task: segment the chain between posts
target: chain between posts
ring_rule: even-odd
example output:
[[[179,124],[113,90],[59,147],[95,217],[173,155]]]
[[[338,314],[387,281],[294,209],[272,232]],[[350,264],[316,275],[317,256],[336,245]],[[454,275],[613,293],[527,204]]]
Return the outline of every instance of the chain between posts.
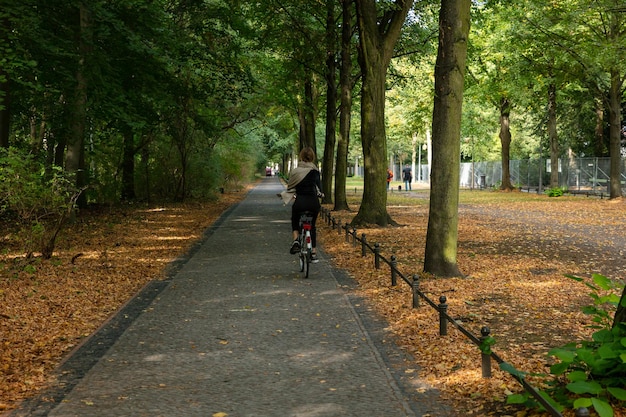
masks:
[[[359,241],[361,245],[361,256],[366,257],[368,249],[375,255],[375,268],[379,270],[381,261],[389,265],[391,272],[391,285],[396,287],[398,275],[411,287],[413,298],[412,308],[420,308],[420,299],[439,312],[439,330],[440,336],[446,336],[448,332],[448,323],[452,324],[463,334],[479,347],[483,346],[484,342],[490,335],[490,329],[485,326],[481,329],[481,338],[476,337],[470,332],[458,321],[449,316],[448,311],[447,296],[440,295],[438,304],[429,299],[420,289],[419,275],[413,275],[411,280],[407,279],[397,268],[397,258],[394,254],[388,261],[381,253],[381,246],[378,242],[372,246],[368,244],[365,232],[358,238],[356,228],[350,229],[349,224],[341,225],[341,221],[336,221],[331,215],[328,209],[322,211],[322,215],[326,217],[328,226],[332,224],[333,229],[338,228],[338,234],[341,235],[341,229],[345,230],[345,240],[348,244],[351,238],[355,247]],[[562,414],[533,387],[523,377],[511,374],[523,387],[531,395],[540,403],[552,417],[562,417]],[[491,377],[491,358],[499,364],[505,363],[495,352],[483,348],[481,356],[482,377],[487,378]],[[589,417],[589,411],[583,407],[576,411],[576,417]]]

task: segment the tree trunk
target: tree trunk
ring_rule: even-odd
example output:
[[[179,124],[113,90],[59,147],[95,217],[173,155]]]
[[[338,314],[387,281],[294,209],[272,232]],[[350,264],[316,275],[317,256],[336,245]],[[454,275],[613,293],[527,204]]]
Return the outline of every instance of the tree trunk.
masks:
[[[301,104],[298,109],[297,115],[298,113],[299,129],[299,146],[298,151],[308,146],[307,134],[306,127],[306,118],[304,109],[304,105]]]
[[[386,178],[387,148],[384,121],[384,110],[381,106],[385,99],[385,75],[381,75],[379,71],[370,71],[373,73],[367,75],[368,79],[363,78],[361,106],[361,133],[364,161],[364,190],[360,209],[353,221],[353,225],[364,225],[373,224],[381,226],[386,226],[393,222],[386,210],[387,195],[386,188]]]
[[[67,151],[65,157],[65,168],[67,172],[75,175],[75,182],[77,189],[82,189],[86,184],[85,159],[84,145],[87,119],[86,115],[87,109],[87,87],[86,62],[90,41],[89,31],[91,30],[90,24],[89,13],[84,3],[81,2],[79,6],[79,26],[77,35],[78,39],[79,60],[76,75],[76,85],[72,100],[70,113],[69,134],[67,144]],[[76,204],[80,207],[86,207],[86,201],[85,194],[81,193]]]
[[[620,73],[618,69],[612,69],[610,72],[611,78],[611,82],[609,94],[609,131],[610,177],[610,183],[609,190],[611,199],[622,197],[621,184],[621,120],[621,107],[622,95],[621,90],[622,82],[620,78]]]
[[[9,141],[10,129],[10,91],[8,74],[4,70],[0,69],[0,147],[4,148],[8,148],[10,143]]]
[[[144,146],[141,151],[141,160],[143,164],[144,177],[145,187],[145,194],[143,197],[147,203],[151,203],[151,186],[150,163],[149,165],[150,157],[150,146]]]
[[[123,149],[122,172],[122,181],[121,200],[126,201],[130,201],[136,199],[135,190],[135,183],[134,179],[135,175],[135,156],[134,135],[133,130],[128,126],[123,133]]]
[[[387,149],[385,126],[385,89],[386,75],[394,47],[400,35],[402,26],[413,3],[413,0],[395,0],[395,8],[389,7],[380,22],[378,18],[377,2],[373,0],[355,0],[359,30],[359,62],[362,73],[361,122],[361,136],[364,160],[364,191],[360,208],[352,223],[356,225],[364,225],[373,224],[381,226],[395,224],[387,212],[386,207],[387,198],[386,185]]]
[[[612,327],[615,327],[618,323],[622,323],[626,322],[626,307],[623,303],[625,302],[626,296],[626,287],[624,287],[620,300],[615,313],[613,322]]]
[[[457,263],[459,186],[460,178],[460,139],[464,78],[470,20],[471,0],[442,0],[439,18],[439,43],[435,71],[435,94],[432,127],[432,160],[430,208],[425,250],[424,271],[439,277],[461,276]]]
[[[180,169],[178,173],[175,196],[176,201],[184,201],[187,196],[187,173],[189,161],[189,155],[192,144],[189,142],[192,140],[188,123],[188,116],[190,112],[191,103],[191,97],[181,97],[179,101],[179,113],[176,117],[175,124],[174,138],[180,159]]]
[[[351,72],[352,68],[351,57],[352,19],[351,8],[352,0],[342,0],[342,26],[340,82],[341,95],[339,133],[337,147],[337,151],[335,175],[335,210],[348,210],[349,208],[347,201],[346,190],[346,182],[348,162],[347,160],[350,135],[351,115],[352,102],[351,95]]]
[[[509,99],[506,97],[502,97],[500,104],[500,131],[499,135],[501,143],[502,176],[502,182],[500,188],[502,190],[510,191],[514,188],[511,183],[510,176],[510,146],[511,142],[510,121],[510,115],[511,107]]]
[[[301,131],[302,135],[301,142],[301,148],[306,147],[311,147],[317,155],[317,150],[315,133],[316,127],[316,118],[317,112],[316,108],[317,96],[317,92],[314,83],[313,75],[309,72],[305,81],[305,102],[302,110]]]
[[[596,123],[594,133],[594,156],[598,157],[603,156],[605,152],[604,141],[604,103],[603,105],[604,100],[597,98],[595,102]]]
[[[327,8],[326,35],[327,40],[326,77],[326,84],[327,90],[326,99],[326,125],[325,142],[322,169],[322,191],[324,195],[322,202],[328,204],[332,203],[332,190],[335,153],[336,133],[336,107],[337,97],[336,74],[336,43],[335,4],[335,0],[326,0]]]
[[[42,149],[45,136],[46,124],[46,119],[44,114],[41,114],[38,120],[37,114],[37,110],[33,108],[32,113],[29,121],[30,123],[30,131],[31,151],[37,155]]]
[[[4,69],[0,67],[0,147],[5,148],[9,148],[10,120],[10,95],[9,74]],[[2,28],[1,32],[3,35],[0,40],[4,45],[9,45],[8,39],[8,35],[12,30],[9,19],[5,16],[1,21]]]
[[[558,163],[560,154],[557,131],[556,110],[556,87],[552,82],[548,87],[548,118],[547,125],[550,147],[551,174],[550,179],[550,187],[555,188],[559,186],[559,182]]]

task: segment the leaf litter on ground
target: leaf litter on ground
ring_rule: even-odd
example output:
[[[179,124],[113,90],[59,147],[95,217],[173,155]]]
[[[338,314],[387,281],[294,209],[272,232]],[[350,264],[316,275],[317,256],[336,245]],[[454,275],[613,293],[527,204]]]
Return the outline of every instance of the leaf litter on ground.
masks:
[[[549,364],[546,354],[550,348],[590,337],[589,318],[581,313],[581,307],[590,303],[587,286],[564,277],[568,274],[587,276],[596,271],[615,279],[624,279],[626,208],[623,202],[580,198],[551,199],[539,196],[482,192],[473,193],[487,198],[460,204],[458,263],[465,277],[442,279],[422,276],[420,289],[433,301],[446,294],[449,315],[478,336],[482,326],[489,326],[496,341],[494,351],[521,372],[545,373]],[[0,256],[0,412],[8,412],[20,402],[44,389],[58,363],[151,280],[164,278],[169,263],[187,251],[224,210],[242,199],[246,192],[219,195],[219,200],[210,203],[172,204],[155,207],[133,206],[86,211],[63,232],[52,260],[22,257],[11,230],[0,237],[4,249]],[[492,378],[481,378],[480,350],[459,332],[449,328],[448,336],[439,337],[437,312],[425,305],[413,310],[410,288],[403,282],[392,288],[388,269],[375,270],[372,260],[364,261],[358,248],[320,222],[320,245],[338,267],[347,270],[358,283],[357,291],[387,320],[390,334],[412,359],[404,372],[438,389],[460,416],[539,416],[543,414],[504,404],[508,394],[522,391],[517,381],[494,365]],[[428,216],[427,195],[418,193],[390,198],[389,212],[400,227],[360,229],[357,234],[366,233],[368,242],[380,242],[382,256],[397,256],[399,270],[409,277],[422,271]],[[358,201],[351,201],[354,211],[332,212],[333,216],[349,223],[358,208]],[[616,408],[616,417],[626,416],[623,409]]]
[[[357,237],[365,234],[368,244],[380,243],[381,255],[388,260],[395,255],[399,271],[409,279],[415,274],[420,275],[420,290],[437,304],[442,294],[447,298],[448,314],[478,338],[482,327],[487,325],[496,341],[493,350],[508,363],[528,374],[527,381],[540,384],[533,374],[547,374],[551,363],[546,353],[552,348],[591,337],[591,318],[581,312],[582,307],[591,303],[589,288],[568,278],[564,274],[590,277],[592,273],[601,273],[615,280],[624,280],[626,268],[624,257],[626,246],[626,206],[623,200],[606,200],[569,197],[555,199],[544,196],[512,193],[474,192],[488,198],[469,197],[470,203],[461,203],[459,211],[458,264],[465,277],[459,278],[434,278],[422,273],[428,218],[427,197],[420,204],[407,204],[411,197],[392,196],[387,210],[400,227],[356,229]],[[346,241],[345,235],[326,227],[321,229],[320,241],[337,266],[348,271],[358,283],[358,290],[386,320],[399,345],[414,358],[415,374],[441,391],[443,398],[453,404],[458,416],[541,416],[549,414],[506,405],[506,395],[523,391],[521,385],[492,361],[492,378],[482,378],[480,350],[458,331],[449,328],[447,336],[439,336],[439,314],[423,301],[418,309],[412,309],[412,291],[408,284],[399,279],[396,287],[391,287],[390,268],[383,263],[380,270],[374,269],[374,257],[370,253],[367,260],[361,257],[361,249]],[[359,208],[356,200],[352,211],[331,212],[332,217],[344,224],[350,222]],[[616,405],[615,416],[625,416],[624,409]]]

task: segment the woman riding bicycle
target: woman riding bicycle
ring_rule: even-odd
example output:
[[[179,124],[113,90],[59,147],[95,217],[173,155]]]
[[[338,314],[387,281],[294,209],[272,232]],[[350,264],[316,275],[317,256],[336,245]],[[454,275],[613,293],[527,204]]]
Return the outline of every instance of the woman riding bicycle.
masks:
[[[300,214],[307,211],[312,213],[313,220],[311,225],[312,255],[313,261],[317,261],[316,247],[316,220],[321,207],[319,200],[321,186],[320,173],[317,167],[314,163],[315,157],[315,153],[311,147],[304,147],[299,154],[299,165],[290,171],[286,193],[295,193],[295,201],[292,207],[291,222],[294,240],[291,246],[290,253],[295,254],[300,251],[300,244],[298,240]]]

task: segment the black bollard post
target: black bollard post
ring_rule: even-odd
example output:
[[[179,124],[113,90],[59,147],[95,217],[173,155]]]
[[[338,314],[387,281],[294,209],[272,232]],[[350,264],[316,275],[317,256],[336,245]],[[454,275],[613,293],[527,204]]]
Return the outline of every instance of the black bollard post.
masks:
[[[376,269],[380,269],[380,245],[379,243],[375,243],[374,247],[375,263],[375,267]]]
[[[395,255],[393,255],[392,254],[390,263],[391,273],[391,285],[393,286],[397,286],[397,279],[396,272],[397,264],[397,260]]]
[[[362,233],[361,238],[362,247],[361,256],[364,257],[367,255],[366,249],[367,249],[366,233]]]
[[[447,335],[447,320],[446,315],[448,306],[446,303],[447,300],[446,296],[442,295],[439,299],[440,303],[438,306],[440,323],[440,336],[443,336]]]
[[[413,295],[412,304],[413,308],[418,308],[420,303],[419,298],[419,277],[416,273],[415,275],[413,275],[412,285],[412,289]]]
[[[575,410],[575,417],[590,417],[590,413],[588,409],[585,407],[581,407]]]
[[[357,243],[357,229],[353,227],[352,230],[352,237],[353,247],[356,247]]]
[[[482,378],[489,378],[492,376],[491,371],[491,355],[481,352],[482,368]],[[481,335],[480,340],[481,344],[489,337],[490,333],[490,329],[486,326],[481,328]]]

